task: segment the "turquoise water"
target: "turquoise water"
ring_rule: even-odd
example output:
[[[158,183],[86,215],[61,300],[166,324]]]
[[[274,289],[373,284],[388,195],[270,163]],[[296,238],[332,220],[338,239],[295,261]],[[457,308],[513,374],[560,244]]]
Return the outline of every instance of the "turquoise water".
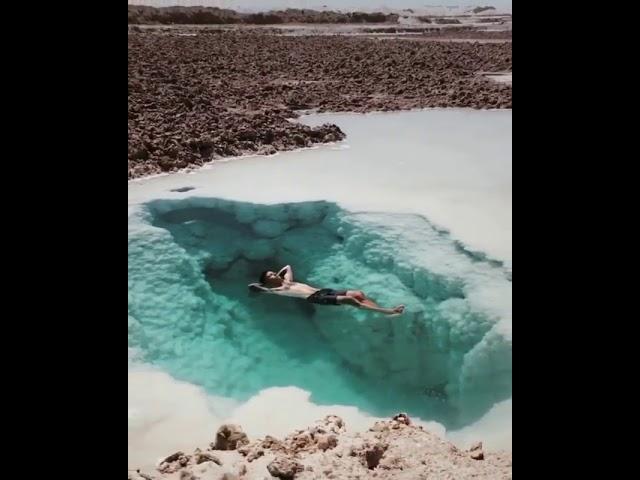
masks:
[[[145,204],[129,217],[129,346],[141,352],[145,361],[161,367],[175,377],[203,387],[210,393],[243,401],[266,387],[295,385],[311,392],[315,403],[354,405],[374,415],[387,415],[401,410],[455,428],[469,424],[485,413],[492,405],[511,396],[511,275],[501,264],[470,253],[421,216],[346,211],[327,201],[264,205],[209,198],[188,198],[180,200],[157,200]],[[406,314],[394,319],[350,308],[312,306],[304,301],[249,293],[246,287],[265,269],[273,269],[291,263],[297,278],[318,287],[362,289],[382,305],[406,304]]]

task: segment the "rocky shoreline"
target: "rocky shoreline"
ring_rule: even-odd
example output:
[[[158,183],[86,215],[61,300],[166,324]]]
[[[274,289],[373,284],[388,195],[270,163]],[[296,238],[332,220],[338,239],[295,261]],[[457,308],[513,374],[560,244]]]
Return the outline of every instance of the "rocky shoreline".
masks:
[[[392,39],[382,40],[352,36],[282,36],[263,30],[207,30],[197,33],[182,33],[178,28],[170,33],[128,33],[128,179],[202,165],[218,158],[250,154],[267,154],[341,140],[346,136],[336,124],[312,128],[292,121],[303,110],[358,112],[401,110],[433,107],[512,108],[512,85],[498,84],[482,76],[481,72],[510,72],[512,67],[512,43],[469,43],[416,42]]]
[[[218,429],[215,439],[206,450],[197,449],[191,454],[175,452],[161,461],[156,472],[129,471],[129,480],[241,480],[278,478],[282,480],[343,479],[377,480],[430,478],[447,479],[512,479],[512,454],[504,452],[488,453],[483,451],[482,443],[475,444],[468,451],[461,450],[419,426],[413,425],[407,414],[398,414],[389,421],[377,421],[368,431],[361,433],[350,433],[341,417],[330,415],[309,428],[296,431],[281,440],[270,436],[251,441],[238,425],[223,425]]]

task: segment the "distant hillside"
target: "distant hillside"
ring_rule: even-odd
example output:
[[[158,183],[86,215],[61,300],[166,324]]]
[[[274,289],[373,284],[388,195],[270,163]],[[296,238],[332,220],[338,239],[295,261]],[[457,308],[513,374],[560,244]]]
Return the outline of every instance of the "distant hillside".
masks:
[[[357,12],[346,13],[331,11],[319,11],[303,9],[292,9],[273,11],[262,13],[242,13],[232,10],[213,7],[166,7],[160,8],[128,5],[128,24],[164,24],[255,24],[318,23],[339,23],[343,24],[364,23],[397,23],[399,15],[393,13],[371,12],[373,13]]]
[[[478,14],[487,11],[492,10],[496,10],[495,7],[490,6],[486,6],[482,7],[478,6],[480,7],[476,7],[471,11],[476,14]]]

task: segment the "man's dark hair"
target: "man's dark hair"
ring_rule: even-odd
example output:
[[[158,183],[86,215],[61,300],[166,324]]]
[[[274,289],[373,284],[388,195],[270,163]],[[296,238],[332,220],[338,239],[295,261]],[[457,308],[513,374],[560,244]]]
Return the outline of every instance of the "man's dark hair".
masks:
[[[261,284],[264,284],[266,279],[266,277],[269,271],[263,271],[260,275],[259,280]]]

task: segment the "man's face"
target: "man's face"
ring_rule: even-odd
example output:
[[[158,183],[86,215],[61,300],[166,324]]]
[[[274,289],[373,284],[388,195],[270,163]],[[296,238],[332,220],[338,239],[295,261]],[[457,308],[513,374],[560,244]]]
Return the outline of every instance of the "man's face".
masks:
[[[282,279],[278,276],[276,272],[270,271],[266,273],[265,281],[265,285],[269,287],[277,287],[281,285],[282,285]]]

